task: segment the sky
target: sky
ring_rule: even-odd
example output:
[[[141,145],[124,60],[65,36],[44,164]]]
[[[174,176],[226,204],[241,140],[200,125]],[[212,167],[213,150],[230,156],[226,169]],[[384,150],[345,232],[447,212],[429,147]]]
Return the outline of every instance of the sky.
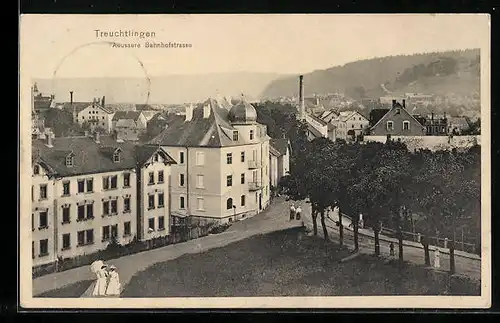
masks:
[[[68,77],[120,77],[167,76],[173,74],[198,74],[240,72],[259,72],[289,74],[306,73],[335,66],[362,59],[395,55],[483,47],[490,32],[488,16],[484,15],[426,15],[154,15],[89,16],[81,15],[25,15],[21,17],[21,68],[23,75],[37,78]],[[113,48],[103,40],[124,43],[139,43],[144,46],[145,39],[131,38],[96,38],[95,29],[104,30],[130,30],[155,32],[154,42],[177,42],[193,44],[190,48],[167,49],[163,48]]]

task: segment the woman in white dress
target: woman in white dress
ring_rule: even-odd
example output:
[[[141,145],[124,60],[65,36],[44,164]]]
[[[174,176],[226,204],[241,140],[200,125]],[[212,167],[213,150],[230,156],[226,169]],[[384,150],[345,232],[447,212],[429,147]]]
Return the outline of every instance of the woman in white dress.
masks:
[[[434,267],[436,268],[440,268],[440,251],[438,247],[436,247],[434,254]]]
[[[107,296],[119,296],[121,291],[121,286],[119,278],[119,274],[117,273],[116,269],[117,268],[113,265],[109,267],[109,282],[107,286],[106,293]]]
[[[107,275],[108,275],[106,270],[107,266],[103,265],[96,273],[97,277],[96,284],[94,287],[93,296],[104,296],[106,291],[107,281]]]

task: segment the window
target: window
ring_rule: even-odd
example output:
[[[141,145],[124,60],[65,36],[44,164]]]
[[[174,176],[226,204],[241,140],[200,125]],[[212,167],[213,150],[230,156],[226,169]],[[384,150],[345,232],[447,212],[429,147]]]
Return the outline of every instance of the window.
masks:
[[[126,187],[130,187],[130,173],[124,173],[123,176],[123,186]]]
[[[228,198],[226,202],[227,211],[228,210],[233,208],[233,202],[232,198]]]
[[[131,209],[130,204],[130,198],[128,197],[126,198],[124,198],[124,212],[130,212]]]
[[[38,165],[34,165],[33,169],[33,173],[36,175],[39,175],[40,173],[40,167]]]
[[[44,256],[48,255],[48,239],[42,239],[44,240],[40,240],[39,251],[40,256]]]
[[[184,164],[184,152],[180,152],[179,154],[179,158],[180,164]]]
[[[204,175],[200,174],[198,174],[196,178],[197,178],[196,187],[199,188],[204,188]]]
[[[109,189],[109,177],[103,177],[103,189],[105,190]]]
[[[130,236],[131,234],[131,223],[132,222],[128,221],[124,223],[124,236]]]
[[[34,224],[34,215],[32,212],[31,223],[32,230],[33,232],[35,227]]]
[[[70,223],[70,207],[68,206],[64,207],[63,206],[62,218],[62,222],[63,224]]]
[[[148,198],[148,209],[154,209],[155,207],[155,200],[154,195],[149,195]]]
[[[157,154],[155,154],[153,158],[154,162],[158,162],[159,160],[159,155]]]
[[[232,175],[227,175],[226,183],[227,187],[231,187],[232,185]]]
[[[32,242],[32,257],[34,260],[35,256],[35,244],[33,240]]]
[[[200,210],[204,210],[204,199],[200,197],[198,197],[197,200],[197,209]]]
[[[117,163],[120,162],[120,153],[121,152],[117,151],[113,154],[113,162]]]
[[[386,127],[388,128],[386,129],[390,131],[394,130],[393,123],[393,121],[388,121]]]
[[[69,233],[67,234],[63,234],[62,237],[62,249],[65,250],[70,249],[70,235]]]
[[[118,200],[115,199],[111,201],[111,214],[117,214],[118,212]]]
[[[155,219],[153,218],[149,218],[148,222],[149,228],[150,229],[154,231],[155,229]]]
[[[163,183],[164,181],[164,171],[159,171],[158,174],[158,183]]]
[[[45,184],[41,184],[40,187],[40,191],[39,196],[40,194],[40,199],[47,199],[47,185]]]
[[[245,184],[245,175],[243,172],[241,175],[241,180],[240,178],[241,184]]]
[[[65,181],[64,183],[63,181],[63,196],[67,196],[70,195],[70,183],[69,181]]]
[[[93,192],[93,179],[91,178],[89,179],[87,179],[86,182],[87,186],[87,190],[85,191],[89,192]]]
[[[354,128],[354,124],[352,124],[352,128]]]
[[[84,220],[85,216],[85,207],[84,205],[80,205],[78,206],[77,219],[79,221]]]
[[[180,209],[184,209],[185,207],[185,197],[181,196],[180,199]]]
[[[245,206],[245,205],[246,199],[245,201],[246,197],[245,195],[242,195],[240,199],[240,202],[241,206]]]
[[[205,164],[205,156],[204,152],[197,152],[196,155],[196,164],[197,166],[201,166]]]
[[[87,238],[86,242],[87,244],[91,244],[94,243],[94,233],[93,229],[90,229],[85,231],[86,233],[86,240]]]
[[[118,224],[116,224],[111,226],[111,237],[113,238],[117,238],[118,236]]]
[[[159,218],[158,216],[158,230],[164,230],[165,228],[165,220],[164,216],[160,216]]]
[[[228,153],[227,152],[226,157],[227,164],[232,164],[232,153]]]
[[[81,231],[77,232],[77,245],[80,246],[85,245],[85,231]]]
[[[245,152],[241,152],[241,157],[240,158],[241,162],[245,162]]]
[[[253,140],[254,138],[254,131],[252,130],[250,130],[250,140]]]
[[[110,239],[110,226],[103,226],[102,229],[102,241],[105,241]]]
[[[149,179],[148,184],[150,185],[154,184],[154,172],[150,172],[149,175]]]
[[[410,128],[410,122],[408,121],[403,121],[403,130],[409,130]]]
[[[84,180],[79,180],[77,181],[78,193],[83,193],[85,188],[85,184]]]
[[[179,177],[179,185],[180,187],[184,187],[185,183],[185,178],[184,174],[180,174]]]
[[[32,198],[32,203],[34,200],[34,187],[32,184],[31,194]]]
[[[48,226],[48,216],[47,211],[43,211],[39,213],[39,229],[47,228]]]
[[[72,167],[73,165],[73,156],[71,155],[72,156],[67,156],[65,162],[66,166],[68,167]]]
[[[110,187],[112,189],[116,189],[117,187],[117,175],[113,175],[115,176],[111,176],[111,180]]]
[[[158,196],[158,206],[159,208],[163,208],[164,206],[164,193],[159,193]]]
[[[233,141],[237,141],[239,140],[239,136],[238,131],[233,131]]]

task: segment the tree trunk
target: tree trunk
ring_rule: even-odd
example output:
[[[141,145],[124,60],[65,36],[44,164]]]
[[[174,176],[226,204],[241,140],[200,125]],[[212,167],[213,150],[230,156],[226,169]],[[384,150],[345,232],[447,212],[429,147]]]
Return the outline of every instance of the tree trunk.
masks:
[[[430,260],[429,246],[428,241],[426,236],[425,235],[421,237],[421,242],[424,248],[425,265],[428,266],[430,266],[431,265]]]
[[[313,207],[312,214],[313,228],[313,232],[314,236],[317,236],[318,232],[317,223],[317,210],[314,208]]]
[[[403,252],[403,236],[401,228],[401,226],[398,226],[399,230],[398,234],[399,252],[399,261],[400,265],[402,265],[404,261]]]
[[[455,247],[455,224],[454,217],[452,214],[452,231],[453,229],[452,239],[449,243],[450,263],[450,274],[454,274],[455,272],[455,257],[454,253]]]
[[[377,258],[380,254],[380,247],[379,234],[380,224],[377,220],[374,226],[374,230],[375,246],[375,256],[377,256]]]
[[[355,219],[353,227],[354,231],[354,250],[357,252],[359,249],[359,241],[358,230],[359,220],[359,216],[355,216]]]
[[[321,211],[321,222],[323,230],[324,238],[326,240],[328,240],[328,233],[325,221],[325,211],[323,208]]]
[[[339,244],[341,248],[343,245],[343,228],[342,219],[342,215],[340,207],[338,209],[339,215],[338,213],[339,221]]]

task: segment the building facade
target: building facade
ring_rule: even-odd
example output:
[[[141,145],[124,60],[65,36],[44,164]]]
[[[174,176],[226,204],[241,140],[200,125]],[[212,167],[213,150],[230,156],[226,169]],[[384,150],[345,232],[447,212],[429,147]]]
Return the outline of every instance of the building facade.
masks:
[[[116,142],[113,138],[96,134],[95,137],[54,138],[49,136],[44,140],[33,140],[32,171],[32,233],[33,267],[54,262],[58,257],[71,258],[104,250],[112,241],[125,246],[136,238],[146,241],[150,236],[144,234],[142,223],[144,219],[158,215],[146,205],[138,204],[142,196],[151,194],[153,189],[168,191],[168,177],[170,165],[175,162],[160,148],[144,148],[132,144]],[[162,186],[144,186],[144,176],[152,169],[163,172],[165,180]],[[165,197],[163,203],[158,202],[154,205],[163,204],[168,211],[168,201]]]
[[[254,107],[242,99],[233,105],[225,100],[209,99],[200,105],[187,107],[185,115],[176,115],[169,117],[167,128],[149,143],[153,145],[159,145],[175,159],[177,164],[172,167],[171,205],[172,215],[180,218],[189,217],[218,222],[229,222],[259,213],[267,206],[270,200],[269,173],[269,139],[266,127],[256,122],[257,115]]]
[[[276,188],[278,185],[281,178],[288,174],[290,166],[290,144],[288,139],[283,138],[281,139],[271,139],[270,143],[269,168],[270,185]]]
[[[100,103],[96,98],[91,104],[84,108],[79,111],[76,108],[76,106],[73,107],[73,118],[74,122],[81,125],[85,124],[89,124],[90,129],[101,129],[108,133],[110,133],[112,129],[112,121],[114,113],[111,109],[104,107],[104,96]]]
[[[393,100],[391,109],[370,128],[370,134],[377,136],[385,136],[389,135],[400,136],[421,136],[426,135],[426,127],[420,123],[417,119],[408,112],[405,107],[405,101],[404,99],[402,105],[395,100]]]

